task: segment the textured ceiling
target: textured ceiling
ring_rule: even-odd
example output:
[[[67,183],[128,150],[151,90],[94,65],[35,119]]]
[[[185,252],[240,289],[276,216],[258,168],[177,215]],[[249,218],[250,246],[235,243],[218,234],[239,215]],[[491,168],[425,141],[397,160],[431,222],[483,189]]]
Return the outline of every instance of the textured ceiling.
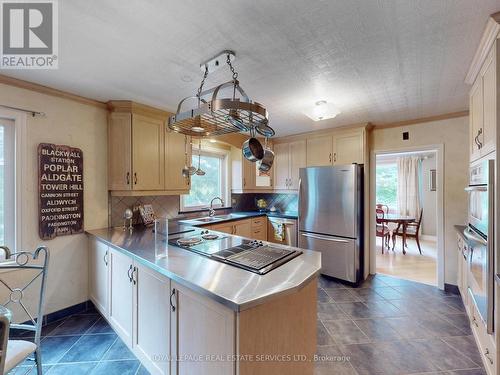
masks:
[[[500,10],[500,0],[259,0],[255,1],[219,0],[138,1],[108,0],[60,0],[60,52],[59,69],[52,71],[21,71],[3,70],[3,74],[39,83],[99,100],[130,99],[174,111],[180,98],[194,93],[201,77],[199,63],[224,49],[233,49],[238,54],[234,64],[240,75],[240,82],[252,99],[265,104],[269,110],[271,123],[280,135],[284,135],[362,122],[386,123],[463,110],[468,107],[468,88],[463,81],[489,15]],[[303,109],[312,106],[316,100],[326,100],[335,104],[343,112],[333,120],[314,122],[301,113]],[[227,69],[220,69],[207,79],[209,86],[231,77]]]

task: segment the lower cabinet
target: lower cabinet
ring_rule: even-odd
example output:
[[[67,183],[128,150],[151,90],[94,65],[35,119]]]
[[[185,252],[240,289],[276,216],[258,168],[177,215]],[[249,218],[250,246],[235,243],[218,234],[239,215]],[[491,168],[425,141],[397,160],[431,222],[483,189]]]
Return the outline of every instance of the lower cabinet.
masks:
[[[172,292],[175,297],[172,309],[171,329],[172,335],[172,356],[178,360],[172,362],[172,374],[183,375],[201,374],[206,375],[228,375],[235,374],[235,363],[232,358],[235,354],[235,337],[236,317],[233,311],[214,301],[176,283],[172,281]]]
[[[109,313],[109,274],[108,270],[109,258],[109,250],[107,245],[93,238],[89,238],[89,290],[90,298],[99,312],[105,317],[108,317]]]
[[[170,367],[170,298],[171,280],[168,278],[140,264],[136,264],[134,276],[134,315],[133,348],[136,355],[152,375],[170,374]]]
[[[110,281],[109,289],[110,297],[109,322],[127,346],[132,347],[133,319],[133,260],[129,257],[116,250],[112,249],[109,251]]]

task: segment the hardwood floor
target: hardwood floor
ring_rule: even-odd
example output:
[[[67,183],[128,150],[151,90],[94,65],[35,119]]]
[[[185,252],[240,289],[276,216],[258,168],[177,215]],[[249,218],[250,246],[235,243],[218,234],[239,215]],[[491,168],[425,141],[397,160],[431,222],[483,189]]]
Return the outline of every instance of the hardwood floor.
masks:
[[[383,274],[432,285],[437,285],[437,275],[436,271],[437,263],[437,249],[436,242],[420,240],[423,254],[420,255],[416,244],[413,239],[408,239],[408,246],[406,255],[402,254],[401,239],[398,237],[394,251],[385,249],[383,255],[381,252],[381,238],[377,238],[377,246],[376,269],[377,273]]]

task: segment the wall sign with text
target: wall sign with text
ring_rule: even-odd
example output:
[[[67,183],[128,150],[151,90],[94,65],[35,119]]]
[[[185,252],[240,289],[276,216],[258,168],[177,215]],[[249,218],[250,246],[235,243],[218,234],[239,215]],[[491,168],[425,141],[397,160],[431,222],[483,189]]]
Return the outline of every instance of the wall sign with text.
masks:
[[[39,173],[39,235],[42,240],[52,239],[57,236],[80,233],[84,232],[83,221],[84,212],[83,207],[83,155],[80,149],[67,146],[42,143],[38,145]]]

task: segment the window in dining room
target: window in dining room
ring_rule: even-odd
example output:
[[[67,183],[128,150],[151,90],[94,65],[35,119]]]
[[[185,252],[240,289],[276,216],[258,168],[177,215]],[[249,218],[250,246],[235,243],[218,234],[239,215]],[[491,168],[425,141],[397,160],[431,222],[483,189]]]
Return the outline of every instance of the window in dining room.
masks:
[[[376,200],[377,204],[387,205],[391,211],[397,211],[397,196],[398,176],[398,172],[397,165],[394,161],[394,163],[377,163],[376,172]]]

